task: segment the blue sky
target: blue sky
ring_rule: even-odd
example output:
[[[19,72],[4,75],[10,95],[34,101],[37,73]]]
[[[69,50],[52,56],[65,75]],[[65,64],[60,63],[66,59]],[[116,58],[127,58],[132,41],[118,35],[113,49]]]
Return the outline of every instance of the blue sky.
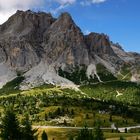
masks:
[[[36,11],[38,10],[42,10],[47,12],[51,12],[56,18],[61,12],[69,12],[72,16],[77,25],[79,26],[84,33],[95,32],[103,33],[108,34],[113,42],[117,42],[121,44],[126,51],[133,51],[140,52],[140,0],[39,0],[23,0],[23,2],[19,2],[19,0],[6,0],[2,2],[0,1],[0,19],[1,19],[0,23],[3,23],[6,19],[8,17],[16,11],[14,10],[21,9],[25,10],[27,9],[31,9]],[[8,2],[10,1],[9,7],[4,5],[6,5],[6,1]],[[11,11],[12,12],[7,13],[7,11]]]

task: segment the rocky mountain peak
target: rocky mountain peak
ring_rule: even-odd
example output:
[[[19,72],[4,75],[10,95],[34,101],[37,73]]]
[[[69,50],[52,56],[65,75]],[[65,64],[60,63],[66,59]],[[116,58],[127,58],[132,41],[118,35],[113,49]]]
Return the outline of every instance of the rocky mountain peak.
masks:
[[[52,61],[52,60],[59,61],[59,63],[64,63],[73,65],[83,63],[87,63],[87,56],[88,56],[85,43],[84,42],[84,37],[80,29],[74,22],[70,14],[66,13],[62,13],[58,18],[50,27],[45,33],[44,36],[44,43],[45,41],[44,47],[47,51],[47,56],[49,56],[49,60]],[[86,55],[86,57],[83,57],[83,55]],[[48,51],[48,49],[50,50],[52,51]]]
[[[23,18],[28,19],[29,17],[30,20],[34,20],[38,17],[42,17],[43,15],[44,19],[46,17],[52,19],[54,18],[52,17],[51,13],[39,12],[41,11],[37,12],[34,12],[30,10],[25,11],[17,10],[17,12],[12,16],[14,19],[15,16],[19,16]]]
[[[59,20],[62,24],[67,26],[67,27],[71,25],[75,24],[70,14],[66,12],[62,13],[58,18],[58,22]]]
[[[2,35],[0,35],[0,39],[3,38],[5,39],[11,37],[18,38],[25,37],[27,35],[26,39],[29,38],[29,34],[33,34],[37,33],[42,34],[42,32],[46,30],[46,29],[50,27],[50,26],[55,20],[51,15],[43,12],[38,12],[38,13],[30,11],[31,10],[25,11],[20,11],[18,10],[15,14],[8,19],[5,23],[1,25],[0,30],[0,31]]]
[[[8,73],[12,73],[11,78],[9,79],[15,78],[15,74],[17,71],[26,73],[30,71],[30,75],[31,79],[28,81],[35,79],[43,80],[42,75],[39,70],[41,64],[43,75],[46,71],[46,68],[53,67],[53,72],[58,70],[61,66],[68,71],[72,71],[75,67],[79,67],[83,66],[90,70],[90,74],[92,73],[96,74],[96,64],[100,63],[106,67],[109,71],[116,74],[119,69],[124,62],[133,62],[134,65],[139,63],[136,63],[136,59],[140,59],[139,55],[134,54],[126,53],[117,45],[117,47],[113,47],[112,43],[107,35],[103,34],[95,33],[91,33],[85,36],[81,31],[81,29],[77,26],[72,18],[69,13],[62,13],[57,19],[53,17],[50,13],[38,12],[34,12],[30,10],[24,11],[18,11],[5,22],[5,23],[0,26],[0,60],[1,68],[3,67],[7,69],[7,73],[4,73],[4,75],[8,75]],[[47,67],[43,68],[44,64],[48,65]],[[37,74],[32,74],[35,70]],[[1,77],[3,74],[0,73]],[[34,75],[34,77],[31,76]],[[29,78],[29,76],[26,77]]]
[[[85,36],[85,41],[90,51],[91,51],[101,56],[105,55],[105,54],[109,55],[113,55],[114,56],[115,54],[112,48],[111,47],[110,41],[108,36],[104,34],[102,34],[91,32],[93,33],[89,33],[91,34]]]
[[[111,40],[111,45],[123,51],[124,51],[123,47],[118,43],[113,43]]]
[[[64,13],[62,13],[51,27],[51,28],[55,28],[55,30],[59,30],[62,31],[60,32],[65,31],[80,30],[76,24],[74,22],[70,14],[66,12]]]
[[[60,13],[62,14],[58,17],[61,18],[62,18],[66,20],[70,20],[68,21],[72,20],[72,19],[71,15],[67,12],[62,12],[64,13]]]

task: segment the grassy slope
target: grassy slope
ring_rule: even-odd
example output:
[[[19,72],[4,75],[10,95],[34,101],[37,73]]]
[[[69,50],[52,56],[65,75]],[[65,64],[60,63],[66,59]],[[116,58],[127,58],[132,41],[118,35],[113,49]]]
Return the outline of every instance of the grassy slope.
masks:
[[[60,87],[56,87],[45,85],[38,88],[32,89],[28,91],[24,91],[19,94],[12,94],[4,96],[0,96],[0,100],[1,110],[3,107],[1,106],[5,105],[4,106],[14,103],[14,107],[17,113],[22,115],[18,116],[22,119],[23,113],[27,112],[30,114],[34,124],[39,125],[45,125],[43,124],[50,125],[57,125],[54,123],[50,123],[50,120],[46,121],[44,119],[45,114],[47,114],[55,112],[58,108],[58,107],[63,108],[66,110],[68,109],[69,111],[74,110],[74,115],[69,117],[71,118],[72,118],[71,126],[82,126],[86,122],[89,126],[93,126],[94,122],[97,118],[100,118],[103,123],[101,124],[104,126],[110,126],[112,122],[109,122],[109,112],[103,114],[99,114],[99,109],[103,107],[102,102],[100,105],[100,103],[88,100],[86,101],[86,97],[88,99],[90,95],[92,97],[94,96],[89,94],[91,93],[87,93],[88,95],[83,94],[70,89],[61,89]],[[127,124],[123,123],[124,118],[120,116],[114,115],[113,118],[113,122],[120,126],[134,125],[135,123],[132,118],[127,118],[129,123]],[[69,115],[69,113],[65,113],[61,116]],[[88,113],[88,119],[85,118]],[[92,115],[96,113],[96,117]],[[97,88],[98,90],[101,88]],[[57,116],[55,115],[55,117],[59,117]],[[94,91],[96,91],[95,88]],[[86,88],[88,87],[83,87]],[[82,90],[85,92],[83,89]]]
[[[99,114],[98,110],[91,110],[91,108],[84,108],[82,104],[81,103],[82,100],[86,98],[94,98],[108,101],[113,100],[119,102],[123,102],[124,104],[135,105],[139,108],[140,102],[140,87],[133,83],[127,82],[118,81],[114,81],[103,83],[99,83],[95,85],[91,85],[81,86],[80,88],[85,94],[68,89],[61,89],[60,87],[56,87],[49,85],[44,85],[40,87],[27,91],[22,92],[17,88],[19,84],[19,83],[24,79],[20,77],[19,79],[16,79],[7,84],[4,88],[0,90],[1,95],[0,98],[0,112],[4,111],[3,110],[3,105],[6,106],[14,102],[14,107],[17,112],[17,114],[21,113],[21,115],[19,115],[19,118],[22,119],[22,111],[23,109],[23,113],[34,110],[32,111],[34,112],[29,112],[34,115],[29,116],[32,118],[39,117],[39,120],[33,121],[34,124],[49,125],[56,125],[54,124],[49,123],[49,121],[44,121],[44,115],[50,112],[54,112],[58,107],[64,107],[69,108],[69,110],[73,109],[75,113],[72,117],[73,121],[72,121],[71,125],[82,126],[85,121],[90,127],[94,124],[95,118],[93,117],[93,113],[95,113],[97,118],[100,118],[103,126],[110,126],[112,122],[109,122],[109,114]],[[113,118],[113,122],[120,126],[134,125],[136,123],[131,119],[127,118],[129,123],[127,125],[121,122],[125,119],[124,118],[120,116],[114,115]],[[48,132],[51,138],[54,137],[54,134],[62,140],[62,136],[64,139],[68,136],[69,136],[72,130],[69,130],[69,132],[66,132],[66,130],[61,131],[57,134],[58,133],[54,131],[56,130],[50,130],[52,131]],[[109,138],[114,137],[116,137],[121,134],[119,134],[105,133],[105,136]],[[123,94],[123,95],[116,98],[117,93],[115,92],[118,91]],[[134,136],[137,134],[123,134],[125,135],[130,136]],[[89,118],[87,120],[86,118],[86,114],[88,114]],[[75,136],[77,132],[73,132]],[[21,104],[25,104],[24,106]],[[64,105],[67,104],[67,106]],[[105,124],[104,122],[105,119]]]
[[[93,97],[98,99],[105,100],[107,101],[112,100],[124,103],[125,104],[134,105],[138,105],[139,107],[140,103],[140,86],[134,83],[129,82],[117,81],[112,81],[108,82],[100,83],[92,85],[81,86],[80,89],[91,97]],[[121,93],[123,95],[117,96],[118,94],[117,92]]]
[[[132,75],[131,70],[131,66],[128,64],[124,64],[121,69],[120,72],[117,77],[118,79],[128,81],[131,79]]]
[[[117,124],[117,126],[123,126],[136,125],[136,123],[132,120],[134,119],[127,118],[128,123],[127,124],[124,122],[126,118],[120,117],[122,116],[113,115],[112,118],[112,122],[109,121],[110,115],[108,114],[102,114],[97,111],[98,110],[93,110],[95,111],[83,107],[79,107],[71,106],[72,107],[68,107],[68,109],[70,112],[73,108],[74,114],[75,115],[70,115],[66,113],[65,114],[64,116],[68,116],[72,120],[70,124],[67,125],[70,126],[82,126],[86,123],[89,127],[93,127],[94,126],[94,122],[99,119],[100,119],[102,127],[110,127],[112,123]],[[50,107],[46,107],[45,106],[44,111],[43,111],[38,114],[40,117],[42,121],[38,122],[35,122],[34,125],[39,125],[43,124],[48,125],[60,125],[60,126],[64,124],[60,124],[50,123],[50,120],[46,121],[44,121],[44,117],[46,113],[47,115],[51,112],[55,112],[58,108],[62,108],[66,110],[67,108],[66,106],[66,108],[61,106],[52,106]],[[88,118],[87,116],[88,114]]]
[[[15,95],[15,93],[19,93],[20,92],[19,87],[20,83],[24,80],[24,77],[20,76],[18,77],[13,80],[9,82],[5,85],[4,85],[2,89],[0,89],[0,97],[2,95],[6,95],[14,93]]]

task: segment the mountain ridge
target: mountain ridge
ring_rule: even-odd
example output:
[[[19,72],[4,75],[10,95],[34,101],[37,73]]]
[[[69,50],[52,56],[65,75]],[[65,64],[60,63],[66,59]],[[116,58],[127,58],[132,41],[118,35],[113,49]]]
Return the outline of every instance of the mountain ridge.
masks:
[[[20,74],[26,77],[22,84],[25,89],[25,85],[30,88],[31,87],[37,86],[38,81],[41,81],[40,84],[47,83],[62,85],[65,83],[64,77],[59,76],[59,71],[60,67],[64,71],[72,73],[77,66],[81,69],[82,67],[86,67],[86,72],[87,76],[92,78],[97,77],[101,83],[102,80],[98,74],[97,65],[99,64],[103,65],[108,72],[112,74],[116,77],[121,77],[121,75],[125,76],[126,72],[131,73],[127,79],[135,82],[139,81],[140,70],[140,66],[138,62],[140,62],[140,54],[136,53],[125,52],[119,44],[112,43],[107,35],[92,32],[88,35],[84,35],[81,30],[74,22],[72,18],[69,13],[62,13],[57,19],[52,17],[51,13],[38,12],[38,13],[30,11],[18,11],[5,22],[5,23],[0,26],[0,59],[1,67],[6,67],[7,71],[12,74],[13,80],[16,76],[16,73],[22,73]],[[6,77],[7,73],[0,73],[0,76],[5,78],[1,79],[0,83],[1,87],[7,82],[12,79]],[[71,84],[73,83],[70,81],[65,82]],[[40,69],[40,72],[36,72]]]

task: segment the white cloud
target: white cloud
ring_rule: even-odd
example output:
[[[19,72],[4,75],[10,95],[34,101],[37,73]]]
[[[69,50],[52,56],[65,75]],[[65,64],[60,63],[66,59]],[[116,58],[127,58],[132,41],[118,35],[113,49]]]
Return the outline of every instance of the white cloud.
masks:
[[[70,5],[76,2],[76,0],[0,0],[0,24],[2,24],[4,22],[12,15],[17,11],[15,10],[21,10],[36,9],[36,8],[41,10],[42,9],[46,9],[46,7],[44,7],[47,2],[49,6],[50,3],[57,2],[59,4],[59,8],[58,6],[57,8],[52,10],[50,7],[50,12],[52,12],[54,14],[65,8]]]
[[[16,11],[12,10],[8,12],[1,12],[0,10],[0,24],[4,23],[11,15],[15,13],[15,12]]]
[[[59,12],[61,10],[69,6],[69,4],[65,4],[61,5],[57,8],[56,9],[52,9],[50,12],[53,14],[55,14]]]
[[[76,2],[76,0],[54,0],[57,2],[61,4],[62,5],[68,4],[72,4]]]
[[[40,9],[46,10],[45,4],[46,5],[47,3],[47,5],[51,4],[50,5],[54,3],[55,2],[59,4],[59,6],[57,8],[53,9],[51,7],[47,8],[51,10],[48,10],[54,14],[58,13],[61,10],[79,1],[77,0],[0,0],[0,24],[1,24],[7,20],[10,16],[16,12],[16,10],[24,10],[33,9],[37,9],[42,10]],[[102,3],[108,0],[81,0],[81,2],[78,2],[82,5],[85,6],[93,4],[97,4]]]
[[[91,3],[95,4],[100,3],[102,3],[108,0],[91,0]]]
[[[88,6],[92,4],[98,4],[108,1],[106,0],[84,0],[86,1],[82,1],[79,3],[83,6]]]
[[[55,9],[54,9],[50,11],[52,14],[56,14],[57,13],[63,9],[64,9],[70,5],[74,4],[76,1],[77,0],[53,0],[60,4],[60,6]]]
[[[24,9],[29,8],[34,6],[38,6],[43,4],[44,0],[21,0],[23,1],[19,0],[0,0],[0,10],[6,10],[19,8]]]
[[[42,3],[46,1],[42,0],[0,0],[0,24],[1,24],[7,20],[9,16],[10,17],[13,13],[14,14],[16,10],[20,9],[21,10],[26,10],[32,8],[39,7],[37,6],[41,6],[44,4]]]

